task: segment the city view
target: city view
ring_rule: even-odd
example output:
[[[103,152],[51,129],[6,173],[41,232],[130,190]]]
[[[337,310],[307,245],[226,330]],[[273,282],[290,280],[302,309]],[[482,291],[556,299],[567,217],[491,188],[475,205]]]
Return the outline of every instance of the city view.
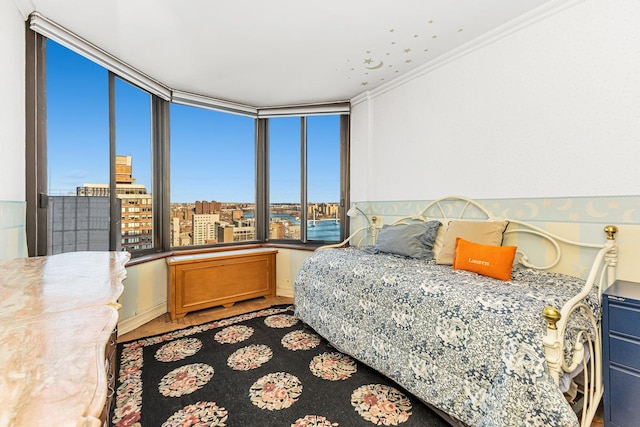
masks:
[[[173,246],[183,246],[230,242],[248,241],[255,240],[255,205],[246,203],[228,203],[213,201],[197,201],[193,203],[171,203],[171,237]],[[315,218],[307,220],[307,240],[332,241],[339,240],[340,232],[340,226],[338,217],[339,203],[312,203],[307,206],[307,218]],[[300,204],[270,204],[269,240],[299,240],[301,237]]]
[[[181,247],[256,240],[255,229],[255,204],[251,203],[208,201],[197,201],[190,203],[171,203],[170,212],[171,247]],[[95,184],[85,184],[77,187],[74,195],[60,195],[50,194],[51,253],[64,252],[65,231],[67,240],[70,232],[83,232],[77,227],[84,222],[98,225],[98,229],[108,230],[109,218],[109,185],[105,183]],[[116,156],[116,193],[120,204],[121,216],[120,229],[122,250],[135,251],[153,249],[153,220],[152,195],[144,185],[138,184],[132,174],[132,156]],[[307,210],[307,239],[313,241],[337,241],[340,237],[339,206],[338,202],[308,203]],[[270,216],[268,236],[269,240],[301,240],[301,213],[300,204],[290,203],[276,203],[270,205]],[[82,204],[83,198],[91,198],[103,206]],[[56,230],[56,224],[66,223],[66,230]],[[77,213],[75,220],[70,220],[69,212]],[[93,242],[108,242],[107,236]],[[86,220],[79,222],[79,217]],[[93,206],[92,214],[89,206]]]

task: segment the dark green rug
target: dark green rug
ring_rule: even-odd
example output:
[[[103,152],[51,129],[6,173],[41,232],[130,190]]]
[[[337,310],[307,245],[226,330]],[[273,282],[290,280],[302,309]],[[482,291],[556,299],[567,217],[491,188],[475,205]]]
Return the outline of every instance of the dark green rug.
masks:
[[[338,352],[309,328],[294,318],[292,306],[275,306],[271,308],[118,345],[119,370],[115,403],[111,418],[113,426],[334,426],[350,427],[378,425],[425,426],[444,426],[448,424],[422,403],[393,382],[364,365]]]

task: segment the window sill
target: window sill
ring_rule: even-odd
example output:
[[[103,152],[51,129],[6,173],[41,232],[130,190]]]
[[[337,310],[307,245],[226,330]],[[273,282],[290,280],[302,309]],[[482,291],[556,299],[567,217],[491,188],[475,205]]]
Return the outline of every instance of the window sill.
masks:
[[[257,248],[279,248],[306,251],[312,252],[324,244],[313,244],[277,243],[265,243],[263,244],[237,245],[220,247],[213,247],[193,249],[184,249],[143,255],[133,258],[127,263],[127,267],[129,267],[149,262],[174,256],[207,253],[228,251]]]

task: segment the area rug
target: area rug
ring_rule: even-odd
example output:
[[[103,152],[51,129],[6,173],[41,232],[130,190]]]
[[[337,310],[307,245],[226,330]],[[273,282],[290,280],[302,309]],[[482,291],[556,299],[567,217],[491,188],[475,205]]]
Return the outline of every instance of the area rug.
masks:
[[[375,425],[417,427],[449,425],[425,405],[393,382],[368,367],[337,351],[311,329],[293,317],[293,306],[275,306],[266,309],[131,342],[118,344],[119,363],[115,404],[111,414],[112,425],[123,426],[336,426],[351,427]]]

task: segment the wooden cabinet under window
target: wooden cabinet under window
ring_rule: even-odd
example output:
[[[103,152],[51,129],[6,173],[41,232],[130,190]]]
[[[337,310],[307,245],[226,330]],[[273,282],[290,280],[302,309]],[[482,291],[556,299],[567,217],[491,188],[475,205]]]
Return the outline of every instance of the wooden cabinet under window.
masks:
[[[114,387],[115,337],[114,332],[118,319],[118,299],[123,289],[122,281],[126,275],[125,264],[130,256],[124,252],[76,252],[50,256],[0,261],[0,425],[23,426],[47,425],[54,426],[103,426],[107,420]]]
[[[168,268],[168,310],[172,320],[183,317],[189,312],[221,305],[228,307],[239,301],[265,296],[270,297],[275,297],[276,249],[265,248],[232,250],[192,255],[183,255],[167,258]]]

